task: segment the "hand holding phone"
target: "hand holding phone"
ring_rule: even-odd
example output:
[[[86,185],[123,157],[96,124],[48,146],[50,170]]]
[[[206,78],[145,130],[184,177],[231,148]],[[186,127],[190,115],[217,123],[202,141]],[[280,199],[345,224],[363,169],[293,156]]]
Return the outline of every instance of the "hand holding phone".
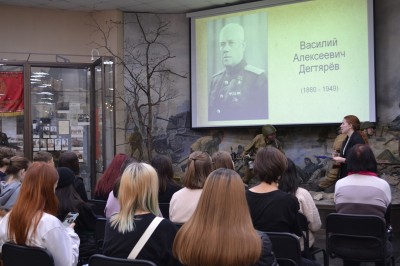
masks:
[[[75,221],[79,214],[80,213],[74,212],[69,212],[65,218],[63,222],[64,226],[68,227],[69,226]]]

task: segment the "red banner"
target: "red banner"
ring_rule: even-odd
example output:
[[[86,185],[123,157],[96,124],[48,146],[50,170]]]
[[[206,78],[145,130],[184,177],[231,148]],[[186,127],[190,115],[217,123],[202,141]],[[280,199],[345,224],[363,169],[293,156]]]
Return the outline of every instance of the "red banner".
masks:
[[[23,83],[23,72],[0,72],[0,116],[15,116],[23,114],[24,104],[24,99],[23,94],[24,96]]]

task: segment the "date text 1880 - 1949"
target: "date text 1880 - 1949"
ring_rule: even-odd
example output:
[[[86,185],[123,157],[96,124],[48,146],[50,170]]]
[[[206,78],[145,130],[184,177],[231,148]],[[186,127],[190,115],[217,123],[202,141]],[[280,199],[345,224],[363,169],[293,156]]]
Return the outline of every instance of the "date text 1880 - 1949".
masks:
[[[326,93],[335,92],[339,92],[339,87],[336,85],[325,85],[327,86],[317,87],[316,86],[304,87],[300,88],[301,92],[301,94],[308,93],[317,93],[322,92]]]

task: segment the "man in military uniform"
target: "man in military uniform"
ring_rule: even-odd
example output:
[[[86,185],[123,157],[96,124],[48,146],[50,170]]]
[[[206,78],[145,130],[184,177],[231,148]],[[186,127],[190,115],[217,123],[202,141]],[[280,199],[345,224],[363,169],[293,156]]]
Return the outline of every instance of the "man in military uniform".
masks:
[[[247,183],[253,178],[254,174],[252,168],[252,162],[254,157],[258,150],[267,146],[275,147],[276,148],[283,152],[283,147],[281,142],[276,138],[276,134],[277,130],[273,125],[266,125],[262,127],[262,134],[256,135],[253,139],[244,149],[243,155],[248,158],[248,163],[245,167],[245,171],[244,182]]]
[[[367,121],[366,122],[362,122],[360,126],[360,130],[364,132],[367,137],[369,138],[375,135],[375,131],[376,127],[374,123]]]
[[[131,149],[131,157],[133,157],[137,149],[139,153],[139,154],[137,158],[140,160],[143,158],[143,151],[142,147],[143,139],[141,134],[140,133],[138,128],[136,126],[133,133],[132,132],[129,138],[129,142]]]
[[[224,131],[215,131],[209,136],[207,136],[201,137],[194,142],[191,146],[191,152],[198,151],[202,151],[207,152],[210,156],[215,152],[219,151],[219,145],[222,141],[224,135]]]
[[[210,121],[233,120],[258,119],[268,119],[268,107],[267,109],[268,96],[267,92],[268,84],[267,77],[265,71],[254,66],[247,64],[244,58],[244,54],[246,46],[243,27],[235,23],[231,23],[224,26],[221,30],[219,35],[220,49],[222,56],[222,61],[225,69],[216,74],[212,77],[209,95],[208,117]]]

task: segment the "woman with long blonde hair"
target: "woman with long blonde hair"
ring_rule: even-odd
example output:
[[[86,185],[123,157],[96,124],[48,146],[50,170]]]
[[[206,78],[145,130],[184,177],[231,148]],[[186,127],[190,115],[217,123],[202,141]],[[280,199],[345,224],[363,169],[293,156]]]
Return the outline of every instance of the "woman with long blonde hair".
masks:
[[[105,227],[105,232],[103,248],[103,254],[108,256],[122,258],[127,258],[146,230],[156,217],[159,212],[158,203],[158,189],[159,191],[158,179],[156,170],[150,165],[145,163],[132,163],[126,168],[121,177],[118,198],[121,208],[119,212],[111,216]],[[172,256],[172,246],[177,230],[176,226],[167,219],[162,219],[139,252],[135,258],[148,260],[152,261],[158,265],[180,265]]]
[[[227,266],[272,265],[276,265],[276,260],[271,250],[272,245],[268,237],[265,233],[257,232],[254,228],[251,219],[245,195],[245,189],[241,178],[236,172],[230,169],[221,168],[212,172],[208,177],[206,181],[197,207],[192,217],[179,230],[174,242],[173,250],[174,254],[183,265],[194,266],[199,266],[203,265],[212,266],[222,265]]]
[[[19,245],[35,246],[47,249],[52,255],[56,266],[69,266],[77,264],[79,251],[78,250],[80,242],[79,238],[73,229],[74,224],[67,227],[56,217],[58,206],[57,198],[55,194],[55,190],[58,180],[58,174],[55,167],[45,162],[34,162],[27,170],[25,174],[25,178],[20,190],[19,196],[13,208],[0,222],[0,246],[9,241],[13,242]]]

